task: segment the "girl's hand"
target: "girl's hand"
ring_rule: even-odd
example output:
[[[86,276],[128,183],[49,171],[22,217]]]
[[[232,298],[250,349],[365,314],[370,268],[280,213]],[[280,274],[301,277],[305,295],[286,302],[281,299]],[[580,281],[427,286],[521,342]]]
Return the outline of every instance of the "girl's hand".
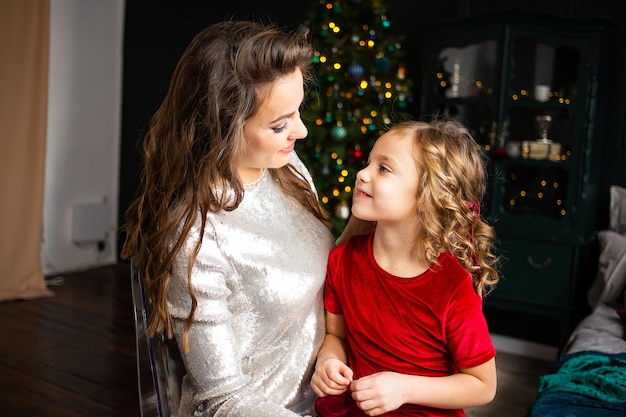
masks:
[[[352,393],[352,397],[360,409],[369,416],[377,416],[397,409],[405,403],[405,396],[404,389],[407,387],[403,384],[401,374],[390,372],[380,372],[359,379],[352,382],[350,386]]]
[[[317,363],[316,368],[311,380],[311,386],[316,394],[320,397],[324,397],[328,395],[337,395],[341,394],[347,390],[353,377],[353,372],[348,366],[338,359],[333,358],[329,358]]]

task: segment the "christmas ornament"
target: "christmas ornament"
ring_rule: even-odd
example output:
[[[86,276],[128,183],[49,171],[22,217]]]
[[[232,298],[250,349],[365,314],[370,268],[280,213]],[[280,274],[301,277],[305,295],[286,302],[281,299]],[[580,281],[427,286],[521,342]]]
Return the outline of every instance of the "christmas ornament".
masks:
[[[347,201],[346,200],[342,200],[336,205],[335,209],[335,213],[336,217],[342,220],[346,220],[349,218],[350,214],[350,208]]]
[[[351,77],[356,79],[357,78],[362,77],[365,71],[363,66],[357,63],[352,63],[348,68],[348,72]]]
[[[406,74],[407,72],[406,67],[402,66],[401,66],[398,68],[397,77],[399,80],[403,80],[406,78]]]
[[[331,129],[331,135],[334,139],[341,140],[345,139],[347,135],[347,133],[346,129],[342,126],[336,126]]]
[[[374,65],[378,70],[382,72],[386,72],[390,69],[391,65],[390,59],[385,56],[382,56],[375,59]]]

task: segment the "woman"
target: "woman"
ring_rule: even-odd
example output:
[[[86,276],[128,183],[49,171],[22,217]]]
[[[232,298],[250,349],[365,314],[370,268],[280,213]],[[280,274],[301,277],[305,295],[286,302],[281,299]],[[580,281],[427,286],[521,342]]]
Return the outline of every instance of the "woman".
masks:
[[[288,34],[273,27],[245,21],[229,21],[210,26],[195,37],[182,56],[174,72],[167,95],[152,120],[143,145],[145,163],[140,194],[128,209],[125,230],[127,237],[121,256],[132,260],[147,285],[152,304],[148,334],[163,332],[176,337],[187,372],[183,384],[178,416],[290,416],[311,414],[315,397],[309,385],[316,354],[325,334],[322,291],[328,254],[334,243],[309,173],[294,152],[296,141],[308,135],[299,113],[311,75],[311,46],[302,35]]]

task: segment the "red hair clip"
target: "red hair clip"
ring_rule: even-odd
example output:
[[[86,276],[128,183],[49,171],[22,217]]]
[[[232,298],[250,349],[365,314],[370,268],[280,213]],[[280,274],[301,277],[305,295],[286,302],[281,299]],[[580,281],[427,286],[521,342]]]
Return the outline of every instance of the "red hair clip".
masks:
[[[480,214],[480,204],[476,202],[467,201],[467,207],[474,213],[479,216]]]

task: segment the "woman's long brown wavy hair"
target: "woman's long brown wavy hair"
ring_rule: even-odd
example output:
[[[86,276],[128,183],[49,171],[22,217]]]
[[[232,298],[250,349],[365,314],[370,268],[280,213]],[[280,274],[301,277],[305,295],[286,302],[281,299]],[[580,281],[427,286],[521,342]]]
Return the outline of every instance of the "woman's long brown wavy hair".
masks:
[[[486,223],[480,214],[479,208],[486,191],[487,183],[486,158],[465,126],[455,120],[437,119],[429,123],[414,121],[401,122],[389,129],[411,135],[413,139],[413,156],[419,177],[418,202],[420,209],[416,214],[423,226],[421,230],[421,239],[424,258],[432,265],[436,262],[441,252],[446,251],[453,253],[463,266],[472,274],[476,291],[482,297],[486,296],[499,280],[499,275],[496,269],[499,258],[493,251],[493,244],[496,236],[493,227]]]
[[[245,21],[227,21],[210,26],[196,36],[181,57],[173,74],[168,91],[160,107],[153,116],[143,142],[143,169],[139,194],[128,208],[122,230],[127,235],[120,256],[131,261],[146,284],[152,307],[148,325],[148,335],[164,332],[171,338],[173,328],[167,304],[167,292],[176,257],[199,215],[203,232],[208,212],[230,211],[237,208],[243,197],[243,186],[237,175],[235,162],[245,145],[243,132],[246,121],[258,111],[261,103],[258,87],[300,69],[308,88],[312,79],[311,65],[312,47],[303,33],[291,34],[269,25]],[[324,223],[328,217],[310,185],[291,165],[269,171],[286,195],[293,197]],[[186,349],[186,338],[197,304],[191,285],[191,269],[200,247],[202,232],[190,259],[187,282],[193,305],[185,324],[183,343]]]

